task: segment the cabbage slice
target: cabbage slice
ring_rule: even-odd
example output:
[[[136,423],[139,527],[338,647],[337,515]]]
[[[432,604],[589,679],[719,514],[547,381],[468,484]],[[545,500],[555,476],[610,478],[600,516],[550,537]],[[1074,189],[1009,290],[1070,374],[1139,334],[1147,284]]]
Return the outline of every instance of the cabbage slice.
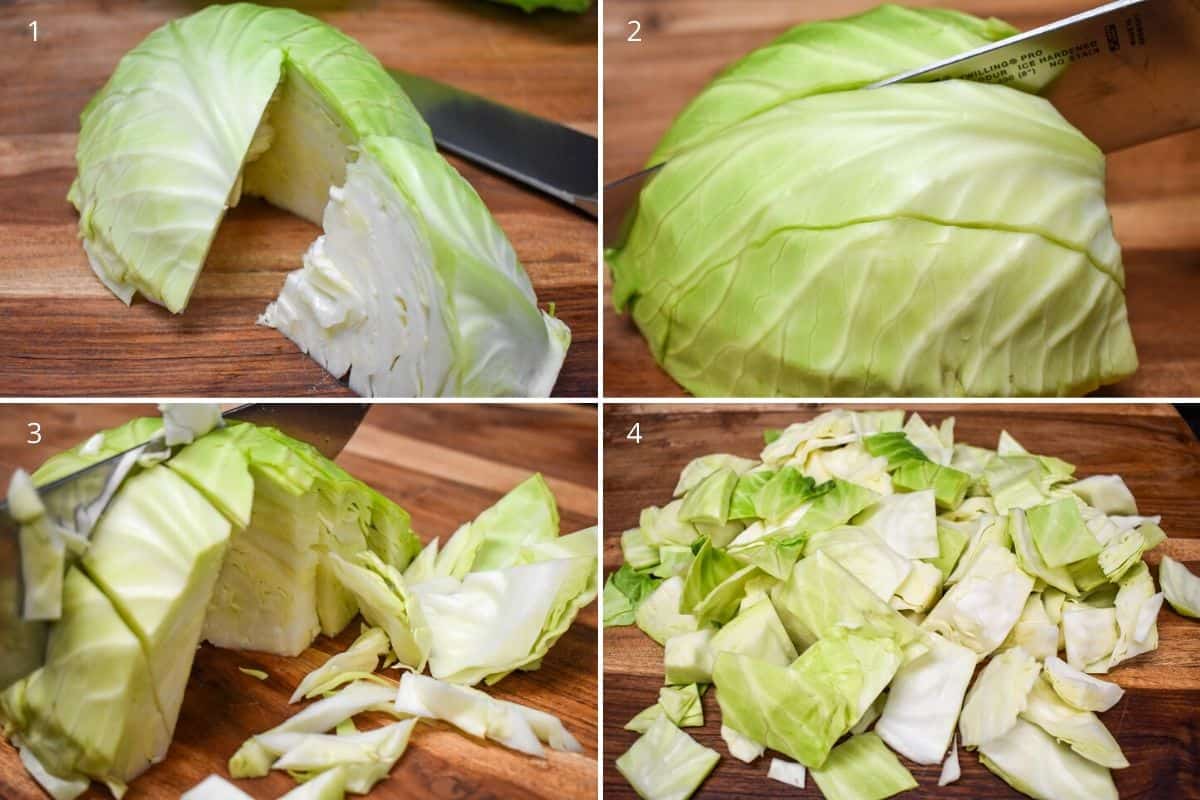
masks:
[[[247,794],[230,782],[215,774],[207,777],[198,784],[182,794],[179,800],[252,800],[251,796]]]
[[[357,672],[374,672],[380,659],[390,648],[390,640],[383,629],[373,627],[365,630],[344,652],[333,655],[325,663],[305,676],[292,695],[288,702],[293,703],[319,695],[327,691],[331,682],[336,682],[343,674]]]
[[[750,763],[761,757],[765,752],[765,747],[726,725],[722,724],[720,728],[720,734],[732,756],[746,763]]]
[[[1187,617],[1200,618],[1200,578],[1189,571],[1184,565],[1168,556],[1163,556],[1160,562],[1159,575],[1160,585],[1166,600],[1176,612]]]
[[[946,593],[922,623],[923,627],[971,649],[981,658],[993,652],[1007,637],[1020,616],[1026,600],[1034,586],[1034,579],[1022,571],[1012,553],[994,544],[986,544],[957,583]]]
[[[641,797],[647,800],[685,800],[693,794],[718,762],[720,754],[701,745],[662,716],[629,749],[616,760],[616,767]]]
[[[882,713],[874,729],[892,749],[918,763],[935,764],[941,761],[950,744],[968,686],[975,670],[976,656],[974,652],[937,634],[927,634],[927,652],[901,666],[891,684]]]
[[[807,768],[802,764],[772,758],[766,777],[801,789],[805,788]]]
[[[812,776],[827,800],[881,800],[917,787],[917,783],[911,774],[875,733],[866,733],[852,737],[834,749],[822,766],[812,768]]]
[[[1086,711],[1105,711],[1113,707],[1124,696],[1124,690],[1116,684],[1098,679],[1076,669],[1055,656],[1046,659],[1044,665],[1045,674],[1053,688],[1063,700],[1075,708]]]
[[[1117,800],[1118,795],[1109,770],[1075,753],[1067,746],[1057,742],[1040,728],[1019,718],[1015,726],[1005,735],[981,745],[979,752],[981,763],[1015,789],[1037,800]]]
[[[1080,755],[1100,765],[1111,768],[1124,768],[1130,766],[1118,743],[1095,713],[1074,708],[1057,694],[1043,675],[1035,682],[1029,695],[1027,705],[1021,713],[1022,718],[1035,724]]]
[[[1018,717],[1026,708],[1030,692],[1040,675],[1040,664],[1018,646],[995,655],[985,666],[967,694],[959,724],[963,746],[973,749],[1003,736],[1012,729]]]

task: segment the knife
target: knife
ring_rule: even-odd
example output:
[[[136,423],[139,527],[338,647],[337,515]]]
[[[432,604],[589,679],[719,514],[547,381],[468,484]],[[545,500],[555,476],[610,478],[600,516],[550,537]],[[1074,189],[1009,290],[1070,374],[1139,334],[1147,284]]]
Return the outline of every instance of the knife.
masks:
[[[958,78],[1003,84],[1038,93],[1050,100],[1063,115],[1106,153],[1200,126],[1200,0],[1117,0],[1055,22],[868,85],[869,90],[901,82],[925,82]],[[661,163],[606,185],[604,231],[606,247],[623,241],[623,229],[643,185],[665,165]]]
[[[24,593],[20,574],[19,527],[9,512],[7,503],[0,503],[0,689],[28,674],[44,662],[49,622],[22,620],[20,610]],[[165,454],[169,449],[159,437],[38,488],[38,492],[52,521],[87,537],[121,483],[142,457]],[[316,404],[294,403],[255,403],[241,406],[223,414],[224,419],[274,427],[292,437],[315,446],[325,457],[334,458],[339,454],[362,420],[370,406],[363,403],[336,403]]]
[[[432,130],[436,143],[444,149],[551,196],[580,210],[593,218],[598,216],[598,145],[595,137],[422,76],[392,69],[388,71],[409,97]]]

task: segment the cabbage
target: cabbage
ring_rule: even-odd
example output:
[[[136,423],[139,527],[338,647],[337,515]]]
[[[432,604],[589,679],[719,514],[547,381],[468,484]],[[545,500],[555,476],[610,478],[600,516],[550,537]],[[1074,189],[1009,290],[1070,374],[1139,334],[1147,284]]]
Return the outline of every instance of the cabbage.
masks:
[[[940,551],[933,489],[914,492],[887,496],[855,518],[855,524],[869,528],[879,534],[891,549],[905,558],[914,559],[938,558]]]
[[[882,713],[874,730],[893,749],[917,763],[934,764],[941,761],[951,741],[966,691],[975,669],[976,657],[975,652],[935,634],[926,637],[927,652],[900,667],[890,687]]]
[[[741,476],[757,463],[753,460],[730,454],[717,453],[699,457],[691,461],[681,472],[673,493],[673,497],[681,497],[697,486],[712,474],[726,468],[730,470],[737,476]]]
[[[368,628],[343,652],[330,657],[325,663],[305,676],[288,701],[293,703],[322,694],[331,688],[331,684],[347,673],[372,673],[379,663],[379,658],[389,651],[390,640],[382,628]]]
[[[960,14],[884,6],[853,18],[801,25],[727,69],[685,109],[648,162],[668,162],[643,188],[627,240],[608,254],[617,311],[630,311],[659,363],[690,392],[712,396],[997,395],[1082,393],[1132,374],[1137,363],[1125,308],[1122,265],[1104,199],[1104,155],[1043,99],[1005,86],[965,81],[897,85],[855,92],[870,82],[1002,38],[1013,29]],[[1037,203],[1016,202],[1015,197],[1037,196]]]
[[[1137,514],[1137,508],[1135,499],[1123,480],[1119,475],[1096,475],[1075,482],[1066,487],[1088,505],[1106,514]]]
[[[826,531],[815,532],[809,537],[806,549],[807,554],[821,552],[831,558],[865,585],[878,597],[887,603],[907,578],[912,569],[910,562],[890,548],[879,535],[870,530],[852,527],[841,527]]]
[[[1018,646],[998,654],[986,664],[967,694],[959,724],[963,746],[972,749],[1003,736],[1012,729],[1020,713],[1026,709],[1028,696],[1040,673],[1040,666],[1036,660]]]
[[[1021,571],[1012,553],[994,544],[988,544],[981,551],[964,575],[942,598],[922,623],[923,627],[971,649],[981,658],[991,653],[1004,641],[1015,624],[1034,585],[1033,578]]]
[[[1115,705],[1124,694],[1124,690],[1118,685],[1092,677],[1074,668],[1054,655],[1045,660],[1044,666],[1045,674],[1054,689],[1062,699],[1077,709],[1089,711],[1106,711]]]
[[[640,796],[646,800],[685,800],[693,794],[719,760],[719,754],[709,748],[703,747],[664,717],[657,720],[626,752],[616,759],[616,768],[629,782]]]
[[[92,268],[107,287],[128,304],[137,293],[178,313],[185,309],[222,216],[244,194],[257,195],[326,228],[261,320],[279,329],[358,393],[393,395],[548,395],[568,346],[569,330],[559,321],[538,311],[532,288],[509,243],[472,189],[435,150],[430,133],[411,103],[374,57],[337,30],[295,11],[237,4],[210,8],[159,28],[123,57],[109,81],[84,109],[77,156],[78,174],[68,196],[80,213],[80,233]]]
[[[1153,581],[1144,562],[1140,561],[1121,579],[1114,603],[1118,633],[1108,664],[1110,668],[1122,662],[1158,648],[1156,619],[1164,599],[1163,593],[1155,593]]]
[[[276,734],[324,733],[357,714],[369,711],[379,711],[393,714],[396,689],[391,685],[381,685],[367,681],[357,681],[329,696],[312,704],[268,731],[249,738],[229,760],[229,773],[236,778],[260,777],[267,775],[275,759],[284,752],[278,747],[283,741]]]
[[[1036,545],[1024,511],[1020,508],[1012,508],[1008,514],[1009,533],[1019,566],[1024,573],[1071,596],[1076,596],[1080,593],[1074,582],[1071,574],[1064,566],[1052,567],[1044,559]]]
[[[765,746],[753,741],[727,725],[721,724],[720,734],[731,755],[746,763],[750,763],[761,757],[765,752]],[[771,769],[774,769],[774,758]],[[798,765],[802,769],[802,765]]]
[[[352,593],[367,622],[386,631],[391,650],[402,666],[416,670],[423,670],[429,657],[433,639],[431,628],[423,613],[424,604],[413,601],[414,594],[404,586],[402,577],[395,575],[387,576],[369,566],[370,562],[354,564],[335,554],[330,554],[327,561],[336,579]]]
[[[805,788],[807,768],[802,764],[772,758],[768,771],[767,778],[801,789]]]
[[[950,754],[946,758],[943,764],[942,771],[938,780],[938,786],[945,786],[957,781],[961,776],[961,770],[958,757],[957,741],[953,741]]]
[[[918,783],[875,733],[866,733],[852,737],[834,749],[823,766],[812,768],[812,775],[826,800],[881,800],[917,787]]]
[[[1065,499],[1029,509],[1026,515],[1033,542],[1046,565],[1050,567],[1060,567],[1099,554],[1102,548],[1100,544],[1087,528],[1081,515],[1077,503],[1072,499]]]
[[[667,686],[660,689],[658,702],[639,713],[624,726],[626,730],[644,733],[656,719],[665,715],[671,722],[679,727],[694,727],[703,726],[704,720],[701,696],[695,683],[678,686]]]
[[[437,555],[437,574],[461,578],[471,571],[499,569],[519,563],[521,548],[540,542],[552,541],[559,536],[559,514],[554,496],[541,474],[535,474],[510,491],[495,504],[483,512],[473,521],[459,528]]]
[[[323,771],[282,796],[279,800],[343,800],[347,786],[347,778],[351,773],[349,768],[343,766]]]
[[[894,641],[903,650],[916,656],[923,648],[920,630],[875,595],[871,590],[824,553],[819,552],[798,562],[787,580],[770,592],[773,604],[792,640],[799,645],[808,646],[838,628],[848,628],[864,634]]]
[[[666,682],[670,684],[711,683],[716,654],[711,645],[717,631],[711,627],[703,629],[676,634],[665,640],[663,661]]]
[[[242,791],[231,783],[217,775],[211,775],[181,795],[179,800],[252,800],[251,796]]]
[[[1059,627],[1048,615],[1041,594],[1035,593],[1028,597],[1021,615],[1010,633],[1003,646],[1019,647],[1035,658],[1041,660],[1054,657],[1058,651],[1059,635]]]
[[[165,756],[179,712],[205,613],[229,541],[231,524],[183,479],[161,464],[125,480],[93,532],[90,548],[78,565],[69,569],[62,587],[62,616],[50,630],[46,664],[4,692],[1,712],[11,736],[16,735],[52,776],[71,781],[84,777],[123,785]]]
[[[1160,563],[1159,580],[1167,602],[1181,615],[1194,618],[1200,618],[1200,578],[1190,572],[1179,562],[1167,556],[1163,556]]]
[[[1074,669],[1089,672],[1106,672],[1108,668],[1107,661],[1117,643],[1117,615],[1114,607],[1099,608],[1076,603],[1066,603],[1063,608],[1062,627],[1068,664]]]
[[[683,578],[673,577],[662,582],[640,605],[637,610],[635,620],[640,629],[660,644],[665,644],[670,639],[681,634],[696,631],[699,627],[696,619],[692,614],[681,613],[680,608],[684,590]]]
[[[1035,682],[1028,696],[1028,704],[1021,714],[1022,718],[1035,724],[1080,755],[1098,764],[1111,768],[1124,768],[1130,766],[1118,744],[1098,717],[1091,711],[1079,710],[1062,700],[1043,675]]]
[[[20,602],[20,617],[25,620],[55,620],[61,618],[62,608],[63,574],[66,568],[66,542],[50,519],[29,474],[19,469],[12,474],[7,495],[10,514],[15,522],[19,523],[18,538],[21,559],[20,572],[24,592]],[[17,626],[22,630],[29,630],[24,626]],[[13,592],[21,591],[14,585]]]
[[[625,562],[619,569],[609,574],[603,593],[604,626],[634,625],[636,611],[644,599],[652,593],[661,581],[652,575],[639,572]]]
[[[979,751],[981,763],[1015,789],[1037,800],[1117,800],[1118,795],[1109,770],[1077,754],[1031,723],[1018,719],[1014,727],[1005,735],[982,745]]]
[[[726,652],[717,654],[713,676],[724,724],[749,738],[777,750],[812,768],[823,764],[835,742],[851,728],[895,674],[901,658],[898,647],[888,640],[864,638],[853,634],[825,637],[807,649],[791,667],[783,667],[752,657]]]
[[[757,573],[757,568],[752,565],[745,566],[721,550],[715,548],[710,540],[705,540],[687,572],[678,604],[679,611],[694,617],[697,625],[704,626],[711,622],[725,623],[737,613],[740,599],[744,592],[745,583]]]
[[[782,666],[792,663],[798,655],[769,597],[764,596],[738,613],[735,617],[712,636],[709,646],[712,653],[733,652],[750,656]]]
[[[728,519],[731,498],[738,481],[738,474],[730,467],[721,467],[712,472],[686,493],[681,507],[679,517],[682,522],[698,525],[703,524],[719,526],[725,525]]]
[[[216,404],[192,403],[170,403],[158,405],[163,417],[163,427],[165,442],[168,446],[191,443],[208,432],[223,425],[220,406]]]

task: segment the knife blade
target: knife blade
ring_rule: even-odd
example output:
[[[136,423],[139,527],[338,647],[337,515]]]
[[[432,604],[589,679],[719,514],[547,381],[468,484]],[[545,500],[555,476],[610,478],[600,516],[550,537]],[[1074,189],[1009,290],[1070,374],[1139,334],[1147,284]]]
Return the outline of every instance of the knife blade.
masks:
[[[51,520],[87,538],[124,479],[143,456],[160,455],[170,450],[159,437],[37,488]],[[49,622],[23,620],[20,612],[24,591],[20,574],[19,525],[11,516],[6,502],[0,502],[0,689],[34,670],[43,662]],[[371,405],[364,403],[250,403],[223,413],[225,419],[273,427],[298,440],[307,442],[331,459],[339,454],[361,422]]]
[[[1087,11],[868,85],[870,90],[902,82],[927,82],[959,78],[1007,85],[1041,94],[1052,102],[1065,117],[1107,153],[1178,132],[1200,128],[1200,81],[1196,80],[1200,49],[1200,0],[1115,0]],[[626,225],[642,187],[666,162],[605,185],[604,239],[607,247],[622,242]]]
[[[425,77],[389,68],[390,74],[407,94],[432,130],[435,140],[440,147],[575,207],[593,218],[598,216],[598,139],[574,129],[492,101]]]

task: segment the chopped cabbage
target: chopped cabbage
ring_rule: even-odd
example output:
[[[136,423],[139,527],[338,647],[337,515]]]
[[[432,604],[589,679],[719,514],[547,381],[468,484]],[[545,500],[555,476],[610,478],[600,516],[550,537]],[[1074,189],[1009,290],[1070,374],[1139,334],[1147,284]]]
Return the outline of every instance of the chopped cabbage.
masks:
[[[250,796],[228,781],[217,775],[210,775],[204,780],[181,795],[179,800],[253,800]]]
[[[725,742],[731,755],[746,763],[750,763],[761,757],[765,752],[765,747],[726,725],[722,724],[720,730],[720,735]]]
[[[1045,674],[1054,689],[1063,700],[1078,709],[1088,711],[1106,711],[1114,706],[1124,694],[1124,690],[1116,684],[1098,679],[1076,669],[1054,655],[1045,660],[1044,666]]]
[[[957,781],[961,776],[961,770],[958,756],[957,741],[954,741],[950,752],[945,759],[938,781],[938,786],[945,786]]]
[[[982,670],[967,694],[959,724],[962,742],[965,747],[973,749],[1003,736],[1012,729],[1020,713],[1025,710],[1030,692],[1040,673],[1040,666],[1036,660],[1019,647],[1013,647],[993,657]]]
[[[775,780],[800,789],[805,788],[807,768],[802,764],[772,758],[767,775],[769,779]]]
[[[917,787],[917,782],[899,760],[883,743],[879,736],[872,732],[851,737],[834,749],[821,767],[812,767],[812,775],[826,800],[881,800]]]
[[[1118,795],[1109,770],[1077,754],[1031,723],[1018,719],[1015,726],[1005,735],[981,745],[979,752],[981,763],[1015,789],[1037,800],[1117,800]]]
[[[288,701],[293,703],[320,695],[327,691],[331,681],[335,681],[343,674],[351,672],[374,672],[380,658],[389,650],[390,644],[389,638],[383,629],[373,627],[366,630],[343,652],[330,657],[325,663],[305,676]]]
[[[1163,556],[1160,563],[1159,580],[1167,602],[1181,615],[1194,618],[1200,618],[1200,578],[1190,572],[1179,562],[1168,556]]]
[[[685,800],[693,794],[715,766],[720,757],[718,753],[701,745],[662,716],[623,754],[616,761],[616,767],[640,796],[646,800]]]
[[[1096,763],[1111,768],[1124,768],[1130,766],[1117,742],[1095,713],[1074,708],[1060,697],[1045,678],[1041,677],[1035,682],[1029,695],[1027,705],[1021,713],[1022,718],[1037,725],[1060,742],[1067,744],[1075,752]]]
[[[882,713],[875,727],[876,733],[894,750],[919,764],[935,764],[941,761],[950,744],[968,686],[975,670],[976,653],[935,633],[927,636],[927,652],[901,666],[891,684]]]

